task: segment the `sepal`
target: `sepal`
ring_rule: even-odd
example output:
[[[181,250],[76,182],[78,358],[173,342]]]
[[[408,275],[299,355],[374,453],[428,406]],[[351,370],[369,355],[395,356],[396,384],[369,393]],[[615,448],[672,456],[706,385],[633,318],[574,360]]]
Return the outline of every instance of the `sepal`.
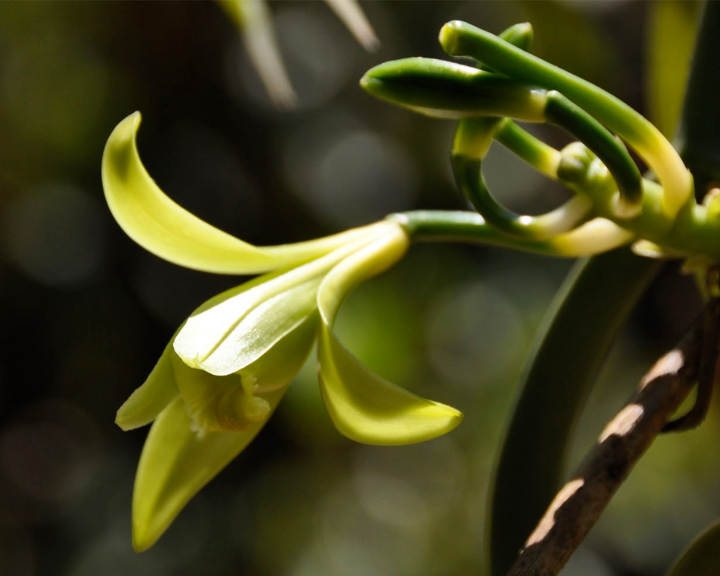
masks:
[[[231,461],[247,447],[264,425],[268,418],[254,423],[244,432],[195,432],[182,399],[177,397],[160,415],[151,428],[141,456],[135,483],[132,508],[133,524],[133,547],[138,552],[146,550],[156,542],[188,502]],[[284,392],[285,388],[262,395],[268,406],[268,417],[274,411]]]

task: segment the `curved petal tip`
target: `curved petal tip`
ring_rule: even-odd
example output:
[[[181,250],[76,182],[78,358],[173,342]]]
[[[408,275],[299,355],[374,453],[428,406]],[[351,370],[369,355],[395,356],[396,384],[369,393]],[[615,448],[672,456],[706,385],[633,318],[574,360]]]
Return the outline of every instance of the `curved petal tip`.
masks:
[[[338,431],[352,440],[371,445],[403,445],[421,442],[446,434],[458,426],[463,418],[463,414],[452,407],[422,398],[385,380],[367,368],[341,344],[328,326],[322,326],[318,348],[320,384],[326,407]]]

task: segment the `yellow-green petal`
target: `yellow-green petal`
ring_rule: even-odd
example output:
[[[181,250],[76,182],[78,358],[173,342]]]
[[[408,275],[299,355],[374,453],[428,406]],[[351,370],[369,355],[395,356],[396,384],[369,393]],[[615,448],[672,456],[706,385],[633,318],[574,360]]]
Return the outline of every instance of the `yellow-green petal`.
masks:
[[[296,328],[278,342],[257,360],[239,371],[244,378],[251,378],[256,387],[256,393],[260,394],[269,392],[288,385],[301,369],[307,358],[316,340],[319,321],[319,317],[316,311]]]
[[[157,363],[146,380],[139,388],[135,390],[125,403],[121,406],[117,413],[115,422],[121,428],[126,431],[146,425],[154,420],[178,394],[173,368],[172,359],[176,355],[173,349],[171,341],[166,347]]]
[[[206,223],[181,207],[164,194],[147,172],[140,159],[137,149],[136,136],[142,118],[137,111],[120,122],[109,138],[104,151],[102,163],[102,177],[106,200],[113,215],[125,232],[135,241],[147,250],[172,263],[202,271],[231,274],[254,274],[293,265],[322,255],[364,235],[368,227],[355,229],[336,235],[311,241],[279,246],[257,247],[242,241]]]
[[[150,431],[141,456],[135,483],[132,509],[133,517],[133,545],[136,551],[143,551],[153,545],[192,497],[214,477],[250,443],[268,419],[253,423],[246,432],[195,432],[191,430],[191,422],[182,399],[177,398],[157,418]],[[276,407],[284,392],[284,388],[263,396],[269,405],[268,417]]]
[[[324,279],[318,293],[318,305],[324,323],[332,327],[340,306],[351,290],[368,279],[379,274],[390,267],[403,257],[409,247],[410,240],[406,231],[397,221],[391,219],[380,222],[375,225],[376,236],[369,239],[365,246],[358,246],[334,266]]]
[[[334,266],[354,251],[376,238],[385,228],[380,224],[368,229],[364,237],[360,240],[337,249],[324,256],[281,274],[272,274],[249,282],[250,289],[239,288],[228,292],[213,301],[213,305],[205,305],[190,316],[174,341],[174,350],[189,366],[202,369],[214,375],[222,376],[237,372],[260,357],[281,338],[296,328],[317,310],[316,292],[325,274]]]
[[[319,374],[322,394],[329,413],[337,429],[348,438],[363,443],[379,445],[401,445],[424,441],[444,434],[455,428],[462,419],[462,414],[451,407],[421,398],[387,381],[370,371],[340,343],[332,329],[332,324],[342,301],[352,289],[361,282],[383,271],[404,255],[409,243],[406,233],[397,223],[387,222],[387,234],[353,254],[333,269],[325,278],[317,295],[322,321],[318,346]]]
[[[322,324],[318,348],[320,385],[326,407],[338,431],[350,439],[361,443],[377,445],[403,445],[425,441],[449,432],[460,424],[463,414],[451,407],[419,397],[385,380],[369,370],[341,344],[328,326]]]
[[[232,297],[212,308],[189,318],[173,343],[175,351],[188,365],[205,371],[217,376],[223,376],[237,372],[258,359],[283,337],[294,330],[316,311],[315,295],[321,278],[314,278],[275,294],[267,295],[273,287],[260,286]]]

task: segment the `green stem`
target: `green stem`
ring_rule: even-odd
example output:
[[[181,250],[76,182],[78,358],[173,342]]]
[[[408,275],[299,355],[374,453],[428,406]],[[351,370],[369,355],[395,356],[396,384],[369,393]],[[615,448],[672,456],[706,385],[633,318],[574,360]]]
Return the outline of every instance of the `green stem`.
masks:
[[[485,219],[487,224],[509,235],[530,240],[544,240],[571,231],[587,219],[593,207],[592,200],[583,196],[576,196],[555,210],[538,216],[521,215],[511,211],[497,201],[487,187],[482,171],[482,160],[465,156],[454,152],[451,158],[457,184],[464,195]]]
[[[557,90],[589,113],[635,148],[657,174],[666,191],[666,210],[670,216],[674,216],[688,199],[692,189],[692,181],[681,159],[657,128],[626,104],[602,89],[549,63],[513,46],[492,34],[463,22],[453,21],[443,27],[440,34],[441,44],[448,54],[456,56],[470,56],[513,78],[538,85],[550,90]]]
[[[553,180],[557,179],[557,170],[560,159],[560,152],[532,135],[509,119],[505,119],[495,134],[495,139],[523,160],[545,175]]]
[[[548,95],[548,101],[545,111],[546,119],[550,122],[564,128],[584,144],[601,159],[614,178],[620,195],[620,201],[615,211],[622,217],[636,216],[641,208],[643,190],[641,173],[623,145],[593,117],[556,91],[550,91]]]

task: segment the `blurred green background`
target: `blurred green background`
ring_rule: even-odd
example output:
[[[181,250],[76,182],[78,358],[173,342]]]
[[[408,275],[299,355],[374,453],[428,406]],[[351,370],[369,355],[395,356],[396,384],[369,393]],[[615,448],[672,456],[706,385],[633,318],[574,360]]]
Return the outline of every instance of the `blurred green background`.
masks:
[[[354,292],[340,315],[339,332],[350,348],[378,373],[425,396],[456,406],[467,414],[463,425],[448,436],[415,447],[381,448],[351,444],[333,429],[319,397],[313,360],[301,372],[275,416],[250,448],[193,500],[158,544],[139,556],[130,549],[130,509],[133,475],[146,431],[122,432],[113,423],[115,410],[144,379],[179,323],[200,303],[239,280],[178,269],[142,251],[120,231],[104,205],[99,164],[105,139],[120,120],[137,109],[145,115],[138,146],[151,174],[172,198],[218,227],[259,245],[308,239],[379,219],[389,212],[423,208],[464,208],[451,180],[448,156],[454,123],[422,118],[373,100],[357,87],[363,72],[381,61],[410,56],[443,57],[436,40],[441,24],[458,17],[494,32],[524,20],[535,24],[537,54],[608,89],[641,111],[647,111],[644,43],[653,2],[569,2],[372,2],[363,5],[383,44],[377,54],[364,53],[323,2],[271,2],[282,52],[300,100],[295,112],[273,110],[244,52],[236,29],[213,2],[0,2],[0,575],[5,576],[178,575],[231,576],[441,576],[479,574],[487,482],[523,358],[550,299],[571,262],[476,247],[419,245],[395,269]],[[720,426],[716,408],[700,431],[659,439],[564,573],[568,576],[647,576],[658,574],[720,509]],[[579,431],[574,461],[580,458],[653,360],[675,340],[701,306],[690,281],[670,266],[642,303],[614,353]],[[487,163],[488,180],[509,205],[534,213],[555,205],[563,194],[499,149]],[[545,138],[562,143],[562,134],[539,131]]]

